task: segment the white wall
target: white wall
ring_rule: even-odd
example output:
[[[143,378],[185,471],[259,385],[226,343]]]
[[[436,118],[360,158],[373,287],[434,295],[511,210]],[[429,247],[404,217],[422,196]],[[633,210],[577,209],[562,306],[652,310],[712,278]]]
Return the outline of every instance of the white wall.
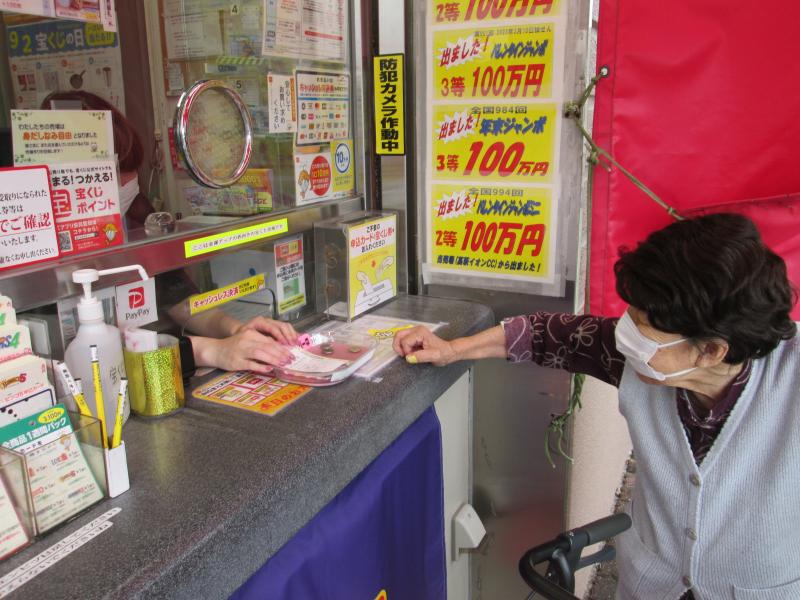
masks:
[[[626,423],[618,411],[617,388],[593,378],[587,377],[583,389],[582,398],[583,408],[576,414],[572,438],[572,454],[574,462],[568,477],[567,490],[567,527],[571,529],[611,514],[615,504],[615,494],[622,481],[626,461],[631,451],[631,444]],[[592,569],[587,567],[576,574],[576,595],[581,598],[586,591]],[[592,553],[598,548],[590,548],[584,554]]]

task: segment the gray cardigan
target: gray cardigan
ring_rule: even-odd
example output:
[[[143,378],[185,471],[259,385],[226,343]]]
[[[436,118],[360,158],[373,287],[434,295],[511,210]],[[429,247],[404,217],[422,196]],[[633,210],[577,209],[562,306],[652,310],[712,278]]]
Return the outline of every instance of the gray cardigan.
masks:
[[[676,600],[690,587],[697,600],[800,600],[800,337],[796,337],[779,345],[768,357],[754,361],[751,376],[715,443],[699,468],[695,463],[675,406],[675,389],[641,383],[630,366],[625,367],[619,389],[620,411],[627,420],[637,461],[636,483],[630,509],[634,527],[617,538],[620,577],[618,593],[619,600]]]

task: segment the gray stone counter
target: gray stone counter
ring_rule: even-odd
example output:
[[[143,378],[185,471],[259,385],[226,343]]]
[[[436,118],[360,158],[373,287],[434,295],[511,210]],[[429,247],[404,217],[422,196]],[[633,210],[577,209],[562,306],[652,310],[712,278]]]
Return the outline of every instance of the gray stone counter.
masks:
[[[194,399],[178,414],[158,420],[131,419],[122,433],[128,450],[131,490],[115,499],[106,501],[0,565],[1,577],[113,507],[122,511],[111,519],[113,526],[11,594],[10,598],[61,599],[127,598],[194,599],[225,598],[239,587],[469,368],[466,362],[439,368],[423,365],[411,366],[398,359],[383,371],[379,384],[350,379],[334,387],[315,389],[272,418]],[[490,309],[470,302],[404,296],[378,310],[376,314],[448,323],[440,332],[446,339],[474,333],[493,324]]]

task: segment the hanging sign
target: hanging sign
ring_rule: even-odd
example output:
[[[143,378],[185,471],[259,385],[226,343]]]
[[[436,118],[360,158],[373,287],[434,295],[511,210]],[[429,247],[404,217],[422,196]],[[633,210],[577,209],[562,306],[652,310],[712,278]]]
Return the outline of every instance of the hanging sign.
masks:
[[[0,169],[0,270],[50,259],[57,258],[59,254],[51,202],[50,180],[47,168],[43,166],[8,169]]]
[[[374,113],[375,117],[376,153],[380,155],[405,155],[404,116],[404,55],[400,54],[375,56],[373,60],[374,64]]]
[[[552,192],[549,188],[509,186],[494,184],[471,186],[451,184],[433,184],[433,196],[429,206],[432,269],[454,272],[474,272],[489,273],[516,280],[551,279],[552,216],[557,212],[553,208]]]
[[[555,104],[486,104],[472,106],[438,105],[433,108],[433,178],[438,179],[469,179],[477,183],[487,180],[532,183],[549,183],[552,178],[551,165],[554,161],[555,125],[558,112]]]
[[[439,30],[433,35],[434,65],[434,98],[447,100],[504,99],[551,97],[553,73],[553,47],[554,27],[553,23],[535,24],[479,29]]]
[[[561,0],[446,0],[436,1],[433,7],[433,19],[435,24],[485,22],[495,20],[529,17],[552,16],[559,14]]]

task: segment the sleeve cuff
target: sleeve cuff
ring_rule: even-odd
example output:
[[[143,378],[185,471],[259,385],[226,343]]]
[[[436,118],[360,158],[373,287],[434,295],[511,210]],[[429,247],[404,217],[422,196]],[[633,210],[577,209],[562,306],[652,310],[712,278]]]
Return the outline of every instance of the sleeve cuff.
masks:
[[[517,316],[504,319],[500,322],[505,335],[506,357],[509,362],[520,362],[531,360],[531,329],[530,320],[525,316]]]

